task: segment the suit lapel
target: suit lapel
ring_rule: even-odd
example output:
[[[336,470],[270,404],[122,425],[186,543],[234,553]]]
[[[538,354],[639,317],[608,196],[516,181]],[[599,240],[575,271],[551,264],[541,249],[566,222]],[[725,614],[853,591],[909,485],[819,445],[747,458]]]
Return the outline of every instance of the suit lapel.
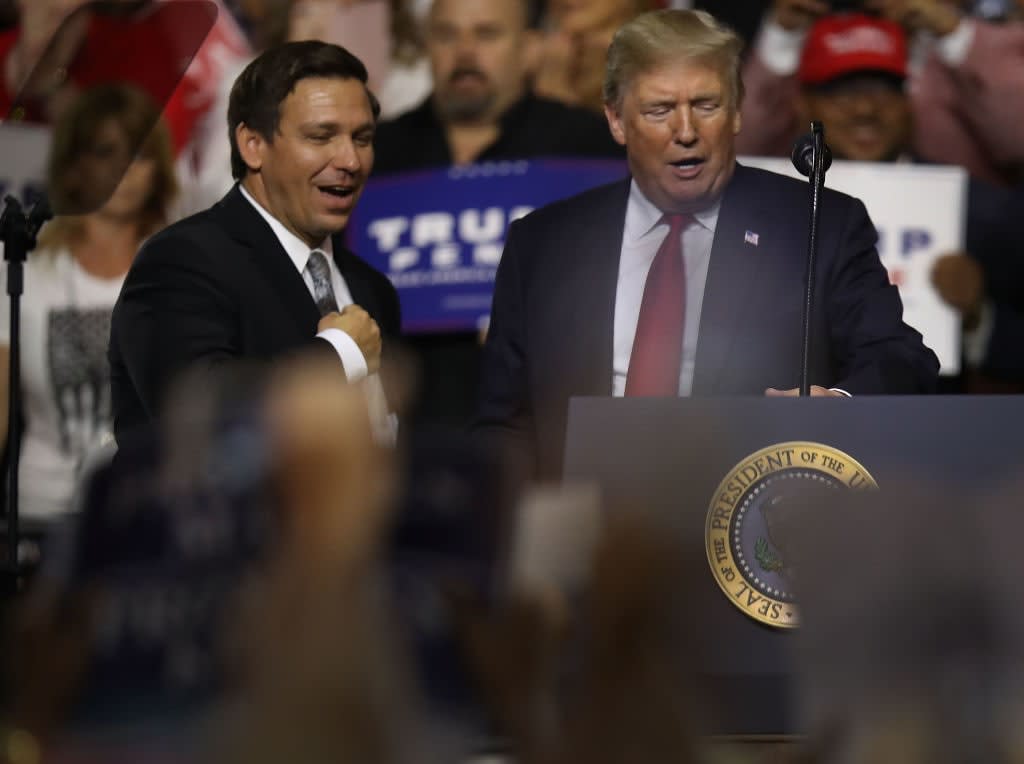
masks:
[[[579,383],[573,387],[588,395],[611,395],[614,345],[614,314],[623,231],[630,186],[630,180],[612,186],[588,209],[587,224],[579,232],[573,267],[574,278],[566,278],[565,283],[572,286],[565,293],[571,323],[565,336],[572,338],[565,350],[572,360],[565,368],[579,370]]]
[[[761,204],[748,181],[745,168],[737,165],[722,201],[711,251],[698,337],[693,395],[713,395],[730,356],[731,348],[743,324],[758,282],[758,275],[767,254],[764,250],[771,242],[747,242],[748,232],[758,237]]]
[[[242,194],[237,185],[224,198],[216,208],[230,236],[243,245],[255,268],[271,286],[273,291],[280,299],[284,310],[304,337],[310,337],[310,328],[315,328],[320,318],[316,306],[302,277],[267,223]]]
[[[336,235],[333,239],[334,260],[347,286],[353,302],[366,310],[374,317],[379,317],[377,312],[379,307],[376,303],[376,297],[370,283],[362,277],[354,262],[357,256],[344,246],[344,236]]]

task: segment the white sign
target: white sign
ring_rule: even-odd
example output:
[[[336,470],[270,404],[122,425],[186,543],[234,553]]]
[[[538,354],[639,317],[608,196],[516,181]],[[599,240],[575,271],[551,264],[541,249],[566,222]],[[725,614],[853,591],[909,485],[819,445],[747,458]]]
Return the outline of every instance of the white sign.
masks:
[[[938,256],[965,248],[967,174],[961,167],[836,161],[826,174],[826,186],[862,199],[879,235],[878,252],[892,282],[898,287],[904,307],[904,321],[922,333],[926,345],[937,354],[943,375],[958,374],[960,367],[960,316],[941,299],[931,284],[932,267]],[[807,180],[795,170],[789,159],[752,157],[741,157],[740,163]]]
[[[11,194],[24,202],[35,191],[40,191],[45,187],[46,167],[51,137],[51,128],[44,126],[19,123],[0,123],[0,194],[0,201],[6,194]]]

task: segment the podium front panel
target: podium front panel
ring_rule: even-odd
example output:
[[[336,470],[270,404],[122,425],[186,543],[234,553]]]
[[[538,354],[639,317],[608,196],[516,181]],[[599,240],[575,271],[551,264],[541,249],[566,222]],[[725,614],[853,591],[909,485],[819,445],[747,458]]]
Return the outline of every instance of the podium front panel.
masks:
[[[994,491],[1012,478],[1024,453],[1024,397],[1006,396],[867,396],[847,399],[821,398],[796,399],[734,398],[649,399],[575,398],[570,402],[564,477],[598,482],[608,506],[627,511],[648,513],[678,536],[682,554],[704,555],[707,514],[724,477],[753,453],[773,445],[794,442],[821,444],[845,453],[864,466],[881,490],[923,482],[948,493],[970,495]],[[690,583],[687,605],[705,646],[699,657],[699,670],[719,689],[721,733],[732,735],[798,734],[791,671],[792,631],[759,624],[734,605],[721,591],[705,558],[702,566],[692,566],[701,580]]]

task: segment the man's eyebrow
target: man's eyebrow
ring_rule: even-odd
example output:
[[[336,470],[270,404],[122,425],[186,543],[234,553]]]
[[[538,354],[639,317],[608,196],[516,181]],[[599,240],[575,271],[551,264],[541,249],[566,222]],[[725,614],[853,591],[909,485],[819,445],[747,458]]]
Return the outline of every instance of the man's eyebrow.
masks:
[[[300,130],[307,131],[334,130],[336,131],[340,127],[338,123],[334,121],[310,121],[299,124]]]
[[[678,101],[675,97],[667,96],[661,96],[659,97],[652,97],[645,100],[641,100],[641,108],[651,108],[663,106],[674,107]]]
[[[299,124],[299,129],[304,132],[313,132],[328,131],[337,133],[343,131],[342,125],[336,121],[328,120],[326,121],[311,121]],[[377,124],[373,121],[368,121],[359,124],[352,128],[352,134],[369,131],[375,131]]]

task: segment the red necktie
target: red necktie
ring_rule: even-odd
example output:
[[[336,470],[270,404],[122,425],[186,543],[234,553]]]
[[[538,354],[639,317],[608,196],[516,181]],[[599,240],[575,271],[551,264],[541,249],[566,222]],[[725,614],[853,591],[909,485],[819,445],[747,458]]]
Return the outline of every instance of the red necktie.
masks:
[[[679,388],[686,301],[686,277],[681,242],[681,233],[693,219],[690,215],[671,214],[663,218],[670,226],[670,230],[658,251],[647,276],[626,381],[625,396],[677,396]]]

